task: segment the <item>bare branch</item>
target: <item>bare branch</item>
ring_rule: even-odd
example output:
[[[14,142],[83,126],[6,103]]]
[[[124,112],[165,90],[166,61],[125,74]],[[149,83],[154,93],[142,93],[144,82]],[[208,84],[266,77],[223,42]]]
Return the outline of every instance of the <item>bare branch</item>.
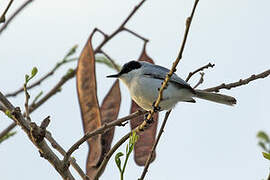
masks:
[[[106,33],[101,30],[97,28],[95,28],[96,31],[100,33],[105,37],[103,38],[107,38],[108,36]]]
[[[261,73],[256,75],[254,74],[252,75],[248,78],[242,80],[241,78],[239,81],[227,84],[224,83],[218,86],[213,87],[205,89],[204,90],[204,91],[213,92],[219,92],[220,89],[224,89],[231,90],[229,89],[244,85],[248,84],[250,82],[260,78],[265,78],[270,75],[270,69],[267,70]]]
[[[165,79],[162,84],[161,89],[160,87],[159,92],[157,100],[156,100],[153,108],[149,113],[145,121],[139,126],[139,130],[144,129],[147,124],[147,121],[150,121],[152,117],[155,112],[155,109],[158,109],[160,101],[161,101],[163,92],[165,88],[166,88],[169,81],[172,75],[176,70],[176,68],[180,60],[181,60],[184,49],[189,31],[190,27],[195,11],[196,8],[199,1],[200,0],[195,0],[193,8],[190,16],[187,18],[186,23],[186,27],[184,36],[180,50],[178,56],[173,64],[171,69],[168,74],[167,74]]]
[[[0,139],[1,139],[6,135],[15,127],[16,127],[17,124],[14,122],[12,123],[5,129],[0,133]],[[3,111],[1,108],[0,110]]]
[[[116,35],[122,31],[124,30],[124,28],[125,24],[129,21],[134,14],[141,6],[145,1],[146,0],[142,0],[133,10],[119,27],[115,32],[110,35],[109,36],[102,31],[96,28],[93,30],[92,34],[96,33],[94,32],[99,32],[103,34],[104,35],[104,39],[100,45],[94,50],[95,54],[100,52],[102,47],[111,39]],[[29,108],[30,113],[36,109],[49,99],[52,95],[56,94],[63,84],[75,76],[76,69],[74,72],[69,74],[68,76],[62,78],[55,86],[51,91],[40,100],[36,103],[32,103],[30,106],[30,110]],[[38,81],[32,85],[33,87],[37,85],[46,78],[52,74],[50,72]],[[7,96],[17,96],[15,95],[23,91],[23,88],[13,93],[7,94]],[[28,2],[25,6],[33,0],[29,0],[26,2]],[[13,124],[14,128],[16,125],[17,124]],[[0,35],[1,33],[1,28],[0,30]],[[33,88],[29,86],[28,88]]]
[[[101,43],[95,50],[94,52],[96,52],[94,53],[100,52],[101,48],[111,39],[116,35],[125,29],[124,28],[124,27],[126,24],[132,17],[136,12],[142,5],[145,1],[146,0],[142,0],[139,4],[135,6],[133,10],[123,22],[112,34],[108,36],[104,36],[104,40]],[[96,31],[98,31],[97,28]]]
[[[49,131],[46,131],[46,133],[45,138],[51,143],[52,147],[58,151],[58,152],[64,156],[66,155],[66,151],[60,146],[60,143],[59,145],[55,139],[54,139]],[[80,167],[76,162],[76,160],[74,158],[70,157],[69,159],[70,163],[73,167],[78,173],[81,177],[82,179],[86,180],[90,179],[89,178]]]
[[[110,150],[106,155],[103,160],[100,166],[99,167],[95,177],[94,176],[94,180],[98,180],[98,179],[104,170],[107,164],[111,157],[118,148],[128,139],[129,139],[130,136],[132,132],[130,132],[128,133],[119,140]]]
[[[142,0],[139,4],[135,6],[133,10],[124,21],[124,22],[119,26],[123,28],[126,24],[132,17],[136,12],[142,5],[146,0]]]
[[[59,174],[65,179],[68,179],[73,180],[74,178],[70,172],[69,170],[64,170],[62,162],[50,148],[44,139],[43,133],[45,130],[39,127],[33,122],[31,123],[24,118],[19,108],[15,108],[6,98],[0,91],[0,101],[11,114],[14,119],[22,128],[29,137],[32,143],[37,147],[39,151],[41,156],[48,160],[54,167]]]
[[[188,82],[192,76],[199,72],[204,70],[205,69],[209,68],[210,66],[212,68],[216,65],[214,64],[208,63],[208,64],[199,68],[192,72],[191,71],[185,81]]]
[[[30,114],[35,110],[41,106],[43,104],[50,98],[58,92],[59,92],[61,88],[68,80],[72,79],[75,75],[75,70],[71,71],[70,71],[60,79],[60,80],[45,96],[38,101],[37,102],[33,101],[33,102],[29,107],[29,112]],[[13,122],[7,129],[0,133],[3,136],[11,130],[16,126],[16,122]],[[5,131],[8,129],[9,131]],[[0,101],[1,103],[1,98]]]
[[[24,2],[11,16],[4,24],[1,28],[0,31],[0,36],[1,34],[6,28],[13,19],[26,7],[28,6],[26,5],[28,5],[34,0],[28,0]]]
[[[27,89],[26,85],[27,87],[27,82],[25,82],[23,88],[24,88],[25,96],[25,114],[28,121],[31,121],[29,114],[29,105],[28,104],[30,96],[27,90]]]
[[[7,12],[11,5],[13,1],[14,0],[10,0],[9,4],[8,5],[4,11],[0,18],[0,24],[5,22],[6,18],[7,17],[5,17]]]
[[[124,27],[123,30],[124,30],[137,37],[145,42],[148,42],[149,40],[143,37],[137,33],[129,29]]]
[[[72,62],[78,60],[78,58],[74,58],[66,59],[69,55],[69,54],[73,49],[75,52],[74,47],[76,50],[77,46],[77,45],[73,47],[63,59],[63,60],[59,62],[46,74],[35,82],[28,86],[27,85],[27,90],[29,90],[39,85],[45,80],[52,76],[61,66],[67,63]],[[13,97],[24,91],[25,87],[23,87],[13,92],[9,93],[4,96],[8,97]],[[74,53],[73,51],[72,53]]]
[[[90,138],[96,135],[101,134],[105,132],[111,128],[115,126],[122,126],[122,123],[126,121],[135,117],[137,117],[141,115],[146,114],[146,111],[138,111],[136,112],[131,114],[125,117],[118,119],[106,124],[104,124],[99,128],[91,132],[86,133],[86,134],[73,145],[72,146],[67,152],[66,155],[63,160],[64,164],[67,164],[69,158],[74,151],[79,148],[79,146],[89,139]]]
[[[100,54],[101,52],[107,59],[108,57],[109,62],[110,61],[116,71],[117,70],[119,72],[120,72],[120,68],[119,67],[111,57],[106,53],[102,50],[100,50]]]
[[[145,167],[141,176],[139,179],[139,180],[143,180],[147,172],[152,158],[154,154],[156,148],[161,136],[164,131],[165,126],[169,116],[171,112],[171,110],[170,110],[166,112],[163,122],[160,129],[156,140],[155,143],[152,148],[151,153],[150,153],[146,162]]]
[[[57,84],[44,96],[39,101],[35,103],[30,105],[29,110],[30,113],[37,109],[39,107],[51,97],[61,90],[61,87],[69,80],[75,76],[76,72],[76,70],[70,70],[67,74],[63,76]]]
[[[204,79],[205,72],[204,74],[204,72],[200,72],[201,77],[200,78],[198,82],[198,83],[192,88],[195,89],[200,85],[203,83]]]

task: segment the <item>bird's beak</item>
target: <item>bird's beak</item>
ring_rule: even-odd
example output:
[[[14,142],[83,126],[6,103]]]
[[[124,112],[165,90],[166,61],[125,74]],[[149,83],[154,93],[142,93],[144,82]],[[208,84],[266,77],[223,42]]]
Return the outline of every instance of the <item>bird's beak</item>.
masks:
[[[108,78],[117,78],[121,75],[117,74],[112,75],[106,76]]]

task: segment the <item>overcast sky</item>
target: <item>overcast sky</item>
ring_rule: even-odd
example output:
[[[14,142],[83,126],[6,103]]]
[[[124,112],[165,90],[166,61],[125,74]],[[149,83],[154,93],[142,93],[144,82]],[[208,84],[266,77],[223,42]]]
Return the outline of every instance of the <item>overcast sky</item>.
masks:
[[[177,105],[171,114],[163,135],[157,149],[157,158],[151,165],[146,179],[162,180],[166,179],[176,179],[195,180],[199,179],[216,180],[240,179],[251,180],[266,178],[269,171],[269,162],[262,157],[261,150],[257,145],[256,134],[260,129],[270,133],[269,109],[270,105],[270,77],[229,91],[223,89],[222,93],[234,96],[239,103],[234,107],[230,107],[200,100],[195,104],[182,103]],[[97,27],[108,33],[113,32],[120,24],[139,1],[132,1],[120,0],[116,1],[96,0],[35,1],[16,18],[0,36],[0,91],[4,93],[10,92],[22,86],[25,74],[30,72],[33,66],[37,66],[39,70],[38,77],[40,77],[55,65],[73,45],[78,43],[79,47],[75,57],[79,56],[81,50],[93,28]],[[266,0],[257,1],[253,0],[228,0],[224,1],[208,0],[201,0],[199,4],[193,21],[183,57],[179,65],[177,74],[185,78],[189,72],[201,66],[211,62],[216,64],[215,68],[205,71],[205,81],[201,88],[205,88],[236,81],[264,71],[270,68],[269,49],[270,36],[269,11],[270,2]],[[176,57],[181,43],[185,26],[185,19],[189,15],[194,1],[186,0],[157,1],[147,0],[126,26],[150,40],[147,47],[148,54],[154,59],[156,63],[169,68]],[[16,128],[17,134],[13,137],[0,145],[0,159],[1,179],[13,180],[18,179],[60,179],[59,175],[47,161],[39,157],[38,151],[27,138],[20,128]],[[63,86],[61,93],[51,99],[31,115],[33,120],[39,124],[46,116],[51,115],[51,122],[48,128],[55,138],[66,150],[83,135],[82,126],[75,85],[75,78]],[[121,65],[132,59],[137,59],[140,54],[143,42],[127,33],[121,33],[103,48]],[[98,96],[100,103],[114,81],[104,77],[114,71],[102,65],[97,65]],[[61,68],[55,76],[30,92],[33,97],[41,91],[47,92],[70,67],[76,67],[76,62]],[[122,103],[119,117],[126,116],[129,112],[130,98],[126,88],[121,83]],[[119,172],[112,158],[101,179],[119,180]],[[137,179],[144,168],[137,167],[132,157],[127,166],[126,179]],[[87,151],[87,145],[83,144],[73,155],[84,170]],[[130,129],[126,126],[117,129],[113,144]],[[9,98],[13,104],[23,108],[24,97],[21,93],[17,98]],[[12,121],[1,115],[0,120],[0,130],[4,129]],[[25,1],[16,0],[12,5],[8,15]],[[4,9],[9,0],[2,0],[0,4],[0,13]],[[96,36],[94,44],[100,43],[101,36]],[[200,77],[196,76],[190,82],[194,85]],[[78,175],[74,172],[76,179],[80,179]],[[161,113],[161,121],[165,113]],[[124,146],[119,150],[124,150]]]

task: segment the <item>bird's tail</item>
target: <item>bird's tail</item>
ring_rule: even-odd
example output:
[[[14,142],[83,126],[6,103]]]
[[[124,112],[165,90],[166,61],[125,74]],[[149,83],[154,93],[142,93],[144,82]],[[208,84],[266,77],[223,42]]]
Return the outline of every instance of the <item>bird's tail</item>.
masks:
[[[195,98],[196,97],[202,99],[208,100],[214,102],[223,104],[233,106],[237,102],[235,98],[234,97],[221,94],[216,93],[208,92],[201,90],[195,90],[196,94]]]

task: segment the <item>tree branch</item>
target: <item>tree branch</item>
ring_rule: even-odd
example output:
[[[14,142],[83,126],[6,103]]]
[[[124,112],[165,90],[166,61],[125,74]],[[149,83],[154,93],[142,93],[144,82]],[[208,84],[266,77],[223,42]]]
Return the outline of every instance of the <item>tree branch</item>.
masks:
[[[193,8],[190,16],[187,18],[186,23],[186,27],[184,36],[180,50],[178,56],[173,64],[171,69],[169,73],[167,74],[165,79],[162,84],[161,89],[160,87],[159,92],[157,100],[155,102],[153,109],[149,112],[147,117],[145,121],[140,125],[138,129],[140,130],[144,129],[147,124],[147,121],[150,121],[152,117],[155,112],[155,109],[158,109],[160,101],[161,101],[163,92],[166,88],[169,81],[171,77],[176,70],[176,68],[179,62],[182,58],[182,56],[186,42],[190,27],[195,11],[196,8],[199,1],[200,0],[195,0]]]
[[[218,86],[213,87],[205,89],[204,90],[204,91],[213,92],[219,92],[220,89],[224,89],[231,90],[229,89],[244,85],[248,84],[250,82],[260,78],[264,78],[270,75],[270,69],[267,70],[261,73],[256,75],[254,74],[252,75],[248,78],[242,80],[241,78],[239,81],[227,84],[224,83]]]
[[[123,124],[122,123],[128,120],[139,116],[147,113],[147,111],[137,111],[125,117],[118,119],[106,124],[104,124],[99,128],[91,132],[88,132],[80,139],[73,145],[69,149],[66,154],[66,155],[63,160],[64,164],[67,164],[68,162],[68,160],[73,152],[77,149],[78,149],[81,144],[82,144],[90,138],[96,135],[105,133],[106,131],[115,126],[119,126]]]
[[[133,35],[144,41],[144,42],[148,42],[149,40],[143,37],[137,33],[129,29],[124,27],[123,30],[128,32]]]
[[[199,68],[192,72],[190,72],[185,81],[188,82],[192,76],[199,72],[204,70],[205,69],[209,68],[210,67],[212,68],[216,65],[214,64],[208,63],[208,64]]]
[[[6,18],[7,17],[5,17],[7,12],[11,5],[13,1],[14,0],[10,0],[9,4],[8,5],[4,11],[0,18],[0,24],[5,22]]]
[[[204,79],[204,75],[205,73],[204,72],[200,72],[201,77],[200,78],[198,82],[193,88],[194,89],[196,89],[199,85],[203,83]]]
[[[5,129],[0,133],[0,139],[1,139],[6,135],[15,127],[16,127],[17,124],[14,122],[12,123]],[[4,109],[0,109],[2,112],[3,110]]]
[[[163,122],[160,129],[156,140],[154,145],[153,146],[150,154],[149,155],[144,168],[143,172],[141,176],[138,180],[143,180],[147,172],[152,158],[156,148],[161,136],[164,131],[165,126],[169,116],[171,112],[171,110],[170,110],[166,112]]]
[[[44,132],[46,127],[49,123],[44,122],[42,126],[38,127],[34,122],[30,122],[25,119],[21,113],[19,108],[18,107],[16,108],[8,101],[4,95],[0,92],[0,101],[4,106],[5,110],[4,113],[6,113],[7,109],[11,114],[14,119],[22,128],[28,136],[32,143],[37,147],[39,151],[41,156],[48,160],[54,167],[58,173],[62,176],[63,179],[66,179],[73,180],[74,178],[70,172],[69,170],[64,170],[62,162],[50,148],[47,144],[45,140],[43,139],[44,137],[42,132]]]
[[[73,58],[67,59],[67,57],[68,57],[74,53],[75,53],[77,46],[76,44],[74,47],[69,50],[69,51],[65,56],[62,61],[58,62],[51,70],[42,77],[35,82],[28,86],[27,85],[27,90],[29,90],[39,85],[45,80],[49,78],[50,76],[54,75],[55,72],[63,65],[70,62],[78,60],[78,58]],[[9,93],[4,96],[8,97],[13,97],[24,91],[25,87],[21,87],[21,88],[13,92]]]
[[[34,0],[28,0],[24,2],[11,16],[4,24],[0,29],[0,36],[2,32],[6,29],[9,24],[22,10]]]
[[[60,144],[59,145],[55,139],[54,139],[49,131],[46,131],[46,133],[45,138],[51,143],[52,147],[58,151],[58,152],[64,156],[66,155],[66,151],[62,148]],[[78,164],[77,164],[75,159],[70,157],[69,159],[70,163],[73,167],[78,173],[81,177],[81,178],[85,180],[89,180],[89,178],[84,172]]]
[[[139,4],[135,6],[133,10],[123,22],[112,34],[108,36],[104,36],[104,40],[101,43],[95,50],[94,52],[96,53],[100,51],[103,46],[111,39],[116,35],[125,29],[124,28],[124,27],[126,24],[132,17],[136,12],[142,5],[146,0],[142,0]],[[98,31],[97,29],[96,31]]]
[[[31,121],[29,114],[29,107],[28,103],[29,103],[30,96],[27,90],[27,89],[26,85],[27,87],[27,82],[25,82],[23,88],[24,88],[25,96],[25,114],[28,121]]]
[[[95,32],[99,32],[104,35],[104,39],[100,45],[95,49],[94,53],[100,53],[102,47],[111,39],[116,35],[125,29],[124,28],[125,25],[131,18],[135,13],[142,5],[145,1],[146,0],[142,0],[133,10],[119,27],[115,31],[115,32],[110,35],[109,36],[102,31],[97,28],[94,29],[92,33],[93,35]],[[59,81],[51,91],[36,103],[32,104],[31,104],[29,109],[30,113],[36,109],[45,102],[53,95],[57,93],[61,86],[70,79],[74,77],[76,73],[75,74],[76,70],[74,70],[74,71],[64,78],[64,77]],[[23,89],[19,89],[19,90],[13,93],[7,94],[7,96],[16,96],[16,94],[23,91]],[[40,80],[42,81],[48,77],[46,76],[50,76],[50,72],[42,78]],[[25,6],[33,0],[29,0],[25,3],[24,7]],[[39,84],[39,81],[37,81],[37,82],[33,84],[33,87]],[[11,125],[14,127],[17,125],[14,123]],[[1,31],[0,29],[0,33],[1,35]]]
[[[106,155],[103,160],[100,166],[99,167],[95,177],[94,176],[94,180],[98,180],[98,179],[104,170],[107,164],[111,157],[118,148],[128,139],[129,139],[130,136],[132,132],[130,132],[128,133],[119,140],[110,150]]]
[[[102,54],[109,60],[116,71],[120,72],[120,68],[110,56],[102,50],[100,50],[101,55]]]
[[[29,114],[30,114],[35,110],[41,106],[43,104],[50,98],[57,93],[66,82],[75,76],[75,70],[71,71],[70,71],[60,79],[60,80],[47,94],[38,101],[37,102],[33,102],[29,107]],[[15,127],[17,126],[16,122],[13,122],[10,126],[0,133],[1,136],[3,136]],[[9,131],[7,131],[8,129]]]

